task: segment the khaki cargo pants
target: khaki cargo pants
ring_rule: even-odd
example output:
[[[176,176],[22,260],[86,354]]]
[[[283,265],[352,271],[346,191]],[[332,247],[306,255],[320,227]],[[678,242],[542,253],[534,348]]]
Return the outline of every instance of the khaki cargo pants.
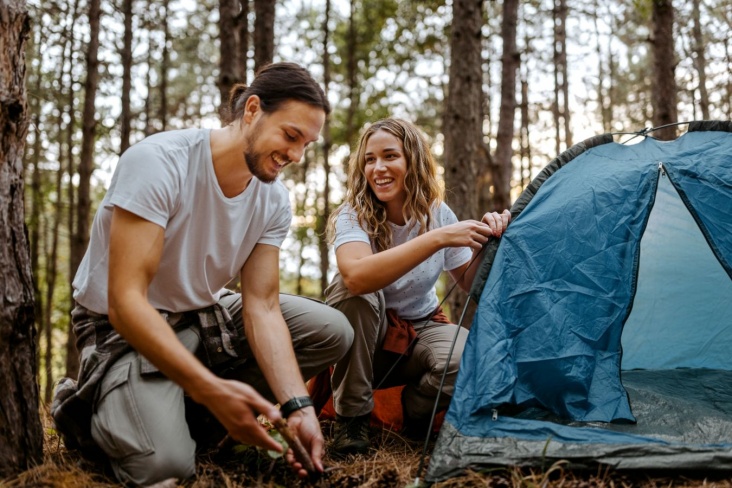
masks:
[[[196,445],[187,422],[183,389],[162,375],[143,357],[133,350],[115,362],[102,381],[92,421],[92,435],[95,441],[108,456],[117,478],[123,482],[136,485],[147,485],[173,477],[182,480],[195,474],[195,459]],[[342,314],[319,302],[298,296],[280,295],[280,303],[283,314],[290,331],[296,356],[302,375],[306,380],[333,364],[345,354],[351,343],[353,331]],[[225,375],[248,383],[271,401],[275,401],[252,354],[247,354],[249,359],[231,374]],[[179,323],[176,328],[178,337],[188,350],[195,351],[200,343],[198,328]],[[235,324],[242,324],[242,308],[240,295],[232,294],[222,298],[220,303],[228,309]]]

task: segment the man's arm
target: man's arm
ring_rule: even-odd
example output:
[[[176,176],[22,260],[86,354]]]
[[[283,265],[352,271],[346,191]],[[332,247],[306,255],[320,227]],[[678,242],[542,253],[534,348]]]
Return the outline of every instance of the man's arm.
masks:
[[[257,413],[262,413],[274,420],[280,417],[278,410],[248,385],[236,381],[224,380],[213,374],[184,347],[168,324],[147,300],[148,287],[157,271],[163,250],[164,232],[161,227],[115,206],[113,213],[110,235],[109,287],[108,292],[110,321],[117,331],[128,343],[149,360],[164,374],[183,388],[194,400],[206,406],[224,425],[232,437],[242,442],[280,451],[280,444],[270,437],[256,419]]]
[[[283,404],[294,397],[307,396],[308,392],[301,375],[295,355],[289,330],[283,318],[279,303],[279,248],[269,245],[257,244],[241,271],[243,318],[245,331],[248,343],[267,382],[279,403]],[[313,462],[317,469],[323,471],[322,463],[323,439],[319,424],[313,407],[306,407],[291,414],[288,421],[310,453]],[[307,475],[306,471],[300,470],[300,475]],[[297,463],[296,468],[302,467]]]

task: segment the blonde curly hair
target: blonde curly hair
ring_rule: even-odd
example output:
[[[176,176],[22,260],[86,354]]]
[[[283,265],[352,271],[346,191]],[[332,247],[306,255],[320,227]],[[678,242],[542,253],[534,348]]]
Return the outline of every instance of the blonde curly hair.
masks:
[[[357,150],[349,160],[346,196],[342,205],[330,216],[326,232],[329,242],[335,241],[335,226],[338,215],[345,205],[350,205],[356,213],[360,225],[365,229],[378,252],[388,249],[392,246],[392,231],[387,222],[386,207],[376,196],[370,187],[365,175],[365,155],[367,142],[372,135],[381,129],[397,138],[402,143],[407,169],[404,183],[407,197],[403,206],[403,213],[410,229],[419,224],[419,234],[425,233],[429,229],[433,219],[433,211],[443,200],[443,192],[437,177],[437,166],[425,137],[417,127],[408,121],[396,118],[387,118],[378,121],[365,128],[360,138]]]

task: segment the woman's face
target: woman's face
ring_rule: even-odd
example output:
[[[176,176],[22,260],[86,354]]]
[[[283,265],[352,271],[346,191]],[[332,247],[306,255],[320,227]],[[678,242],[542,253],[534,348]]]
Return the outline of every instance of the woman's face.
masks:
[[[369,186],[380,201],[386,203],[388,210],[401,210],[402,206],[406,197],[405,182],[407,171],[407,165],[401,140],[384,130],[378,130],[368,138],[365,150],[365,176]]]

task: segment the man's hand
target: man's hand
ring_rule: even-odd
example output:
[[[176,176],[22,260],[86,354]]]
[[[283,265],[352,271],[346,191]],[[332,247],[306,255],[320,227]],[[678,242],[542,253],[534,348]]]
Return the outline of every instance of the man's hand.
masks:
[[[288,424],[294,435],[298,437],[306,450],[309,452],[313,464],[318,472],[323,472],[322,457],[323,453],[324,441],[321,431],[319,422],[317,418],[313,407],[307,407],[293,412],[287,420]],[[307,477],[310,473],[296,460],[292,450],[288,450],[286,458],[293,468],[301,478]]]
[[[279,410],[250,386],[239,381],[217,378],[198,395],[193,396],[194,400],[206,406],[223,425],[233,439],[242,443],[280,452],[282,451],[282,446],[268,434],[266,427],[259,423],[256,416],[261,413],[273,421],[281,418]]]

